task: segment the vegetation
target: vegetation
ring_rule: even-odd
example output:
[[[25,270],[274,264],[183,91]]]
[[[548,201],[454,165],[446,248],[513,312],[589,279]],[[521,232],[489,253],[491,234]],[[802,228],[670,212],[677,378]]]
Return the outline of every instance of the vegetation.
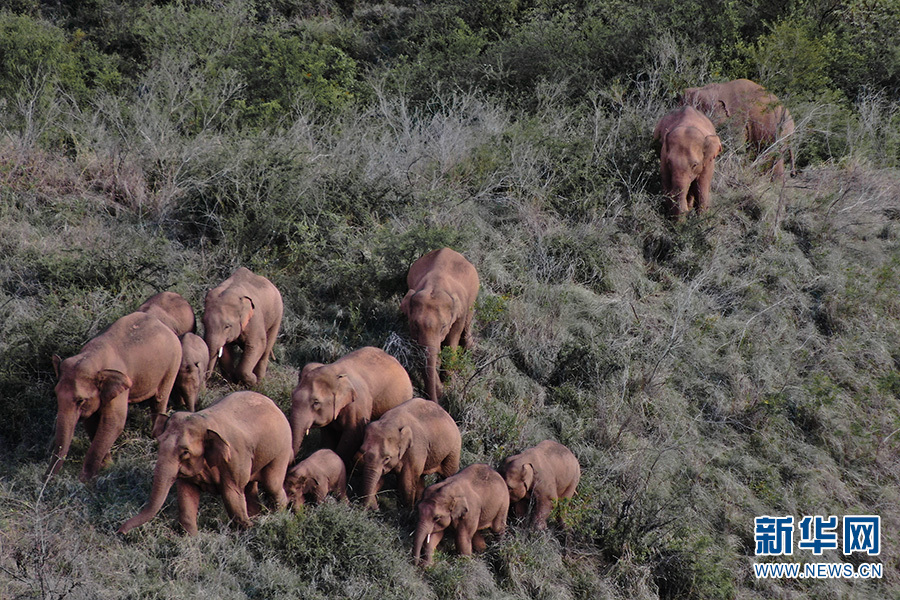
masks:
[[[861,0],[720,3],[610,0],[393,1],[269,0],[246,2],[99,0],[78,3],[16,0],[0,9],[0,588],[3,598],[885,598],[900,595],[900,555],[893,537],[900,528],[900,110],[900,55],[895,51],[900,12],[896,2]],[[178,534],[173,497],[157,519],[125,537],[114,532],[147,498],[155,455],[147,411],[134,406],[111,465],[89,486],[76,480],[88,439],[81,428],[64,471],[44,485],[55,414],[52,354],[67,356],[156,291],[177,290],[200,311],[205,292],[242,265],[268,277],[282,290],[286,310],[274,363],[259,389],[286,410],[298,370],[308,361],[330,361],[362,345],[382,346],[404,362],[421,390],[421,358],[398,309],[409,263],[443,244],[463,252],[481,274],[474,351],[445,355],[446,405],[463,433],[463,463],[492,463],[549,437],[570,446],[583,465],[579,495],[555,508],[566,527],[538,533],[516,526],[471,560],[441,550],[428,571],[411,566],[413,520],[387,489],[379,513],[335,504],[264,516],[248,532],[230,529],[220,502],[203,500],[197,538]],[[767,181],[732,138],[717,162],[711,213],[674,224],[663,217],[653,127],[683,87],[739,77],[757,80],[786,101],[797,123],[800,174],[784,183]],[[882,580],[757,580],[754,576],[754,516],[881,514],[883,549],[876,561],[885,564]],[[796,561],[842,561],[842,554],[794,551]],[[201,406],[234,389],[214,378]]]

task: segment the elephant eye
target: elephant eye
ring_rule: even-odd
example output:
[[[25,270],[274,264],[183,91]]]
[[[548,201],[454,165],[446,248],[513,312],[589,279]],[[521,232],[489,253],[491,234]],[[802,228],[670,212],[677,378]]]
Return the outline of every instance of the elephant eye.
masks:
[[[186,460],[190,458],[190,453],[187,449],[183,449],[181,453],[180,457],[182,460]]]

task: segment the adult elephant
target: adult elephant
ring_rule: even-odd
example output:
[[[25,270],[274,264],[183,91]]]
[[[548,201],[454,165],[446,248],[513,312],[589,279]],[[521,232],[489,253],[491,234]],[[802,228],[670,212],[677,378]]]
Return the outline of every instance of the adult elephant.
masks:
[[[193,309],[186,299],[174,292],[166,291],[152,296],[138,308],[138,312],[143,312],[153,315],[174,331],[179,336],[196,331],[196,319]]]
[[[416,563],[426,567],[431,565],[434,551],[448,529],[455,530],[457,551],[462,555],[471,555],[474,550],[481,552],[487,547],[481,530],[488,528],[499,535],[505,531],[510,500],[503,478],[487,465],[475,463],[443,481],[427,488],[418,507],[418,521],[414,539],[413,559]]]
[[[679,218],[695,207],[698,213],[707,210],[710,205],[710,191],[714,168],[714,161],[723,148],[711,120],[692,106],[683,106],[663,116],[654,130],[654,139],[661,141],[660,168],[663,190],[667,198],[667,212],[674,218]]]
[[[436,402],[440,399],[443,389],[438,373],[441,347],[446,345],[455,350],[461,343],[467,349],[472,346],[471,328],[475,303],[479,288],[479,278],[475,267],[459,253],[449,248],[443,248],[432,251],[416,260],[409,269],[407,280],[409,290],[403,299],[400,308],[408,317],[411,336],[426,350],[425,384],[428,398]]]
[[[160,442],[150,498],[139,513],[120,526],[119,533],[125,533],[147,522],[159,512],[173,483],[177,489],[179,521],[189,535],[198,533],[197,519],[201,490],[222,495],[227,513],[239,527],[250,527],[250,517],[260,512],[260,505],[257,496],[257,488],[260,483],[279,510],[287,507],[287,497],[283,487],[286,471],[292,457],[290,446],[290,427],[283,413],[271,399],[255,392],[243,391],[227,395],[198,413],[176,412],[170,418],[160,414],[154,426],[154,436]]]
[[[219,360],[225,377],[234,382],[252,386],[265,376],[268,364],[277,336],[283,314],[283,302],[279,290],[267,279],[241,267],[222,283],[207,293],[203,318],[204,328],[204,337],[210,353],[207,378],[211,375]],[[243,349],[240,359],[236,362],[233,354],[235,346]]]
[[[376,495],[382,484],[383,476],[390,472],[396,472],[401,495],[407,506],[413,508],[424,490],[424,476],[433,473],[439,473],[445,478],[458,472],[461,449],[461,435],[453,418],[436,403],[420,398],[414,398],[390,410],[367,427],[361,449],[363,468],[363,493],[366,508],[377,508]]]
[[[728,123],[738,131],[743,139],[757,155],[774,149],[773,178],[784,178],[785,155],[789,157],[791,174],[795,174],[795,165],[792,138],[795,128],[794,122],[788,110],[777,97],[762,86],[748,79],[738,79],[732,81],[685,89],[682,95],[682,104],[693,106],[709,115],[715,127]]]
[[[58,380],[55,390],[58,407],[53,455],[47,473],[48,478],[56,474],[67,456],[77,422],[82,418],[91,441],[80,475],[82,481],[91,480],[109,458],[112,445],[124,429],[129,404],[152,399],[151,411],[164,414],[181,364],[182,346],[174,332],[155,317],[143,312],[135,312],[118,319],[109,328],[86,344],[78,354],[63,360],[55,354],[53,364]]]
[[[379,418],[386,412],[412,398],[413,390],[408,373],[394,357],[376,347],[362,347],[329,364],[309,363],[301,370],[298,383],[292,393],[290,417],[294,455],[298,453],[305,437],[311,428],[325,428],[326,445],[335,449],[350,470],[353,458],[362,443],[367,423]]]

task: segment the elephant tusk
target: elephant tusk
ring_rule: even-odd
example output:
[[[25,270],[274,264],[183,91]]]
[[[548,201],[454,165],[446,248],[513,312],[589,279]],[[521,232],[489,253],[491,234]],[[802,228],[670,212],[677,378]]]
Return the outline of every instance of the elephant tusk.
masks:
[[[431,534],[429,533],[426,538],[426,544],[430,544]]]
[[[221,358],[223,354],[224,347],[221,347],[218,352],[218,358]]]
[[[310,428],[307,428],[305,432],[305,436],[308,436],[310,431]]]

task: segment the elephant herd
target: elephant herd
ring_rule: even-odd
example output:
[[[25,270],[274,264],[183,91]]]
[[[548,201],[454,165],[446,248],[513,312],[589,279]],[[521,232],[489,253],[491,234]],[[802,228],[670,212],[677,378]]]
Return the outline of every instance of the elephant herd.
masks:
[[[246,528],[261,510],[258,492],[261,486],[275,509],[298,508],[307,501],[322,502],[329,493],[346,503],[348,475],[361,466],[360,502],[367,508],[378,508],[377,495],[387,474],[395,473],[400,501],[419,512],[413,551],[416,564],[430,565],[434,550],[448,529],[454,531],[457,550],[464,555],[484,548],[483,529],[504,532],[510,507],[523,519],[532,508],[532,525],[544,529],[555,499],[573,497],[580,477],[579,461],[568,448],[550,439],[506,460],[499,472],[485,464],[472,464],[460,471],[461,436],[454,419],[439,405],[442,389],[438,372],[441,346],[472,346],[471,326],[479,283],[475,267],[456,251],[444,247],[426,254],[411,264],[401,309],[408,317],[411,336],[426,350],[425,385],[429,399],[415,397],[408,372],[394,357],[375,347],[362,347],[329,364],[309,363],[301,369],[288,416],[269,398],[250,390],[233,392],[195,413],[197,397],[217,365],[232,382],[252,387],[265,377],[284,311],[280,292],[270,281],[242,267],[206,295],[203,318],[204,338],[198,337],[193,309],[185,299],[172,292],[161,292],[90,340],[78,354],[64,360],[54,356],[58,410],[54,448],[47,476],[57,474],[69,450],[77,421],[82,420],[91,440],[80,475],[82,482],[92,479],[110,458],[111,447],[124,428],[129,404],[149,400],[158,452],[150,496],[140,512],[119,527],[123,534],[149,521],[159,512],[173,484],[176,488],[179,522],[188,534],[196,534],[201,490],[222,496],[227,513],[236,524]],[[320,428],[323,447],[292,466],[311,428]],[[169,397],[187,409],[167,415]],[[426,488],[424,477],[435,472],[443,480]]]
[[[667,211],[672,218],[680,218],[693,209],[700,213],[710,207],[710,190],[714,167],[714,160],[723,149],[715,128],[728,124],[756,155],[775,154],[771,170],[773,178],[784,178],[785,155],[789,157],[791,174],[795,172],[794,156],[791,140],[795,126],[789,112],[774,95],[758,84],[745,78],[728,82],[710,84],[703,87],[685,89],[680,99],[680,107],[664,115],[655,127],[653,137],[661,144],[660,159],[660,170]]]

